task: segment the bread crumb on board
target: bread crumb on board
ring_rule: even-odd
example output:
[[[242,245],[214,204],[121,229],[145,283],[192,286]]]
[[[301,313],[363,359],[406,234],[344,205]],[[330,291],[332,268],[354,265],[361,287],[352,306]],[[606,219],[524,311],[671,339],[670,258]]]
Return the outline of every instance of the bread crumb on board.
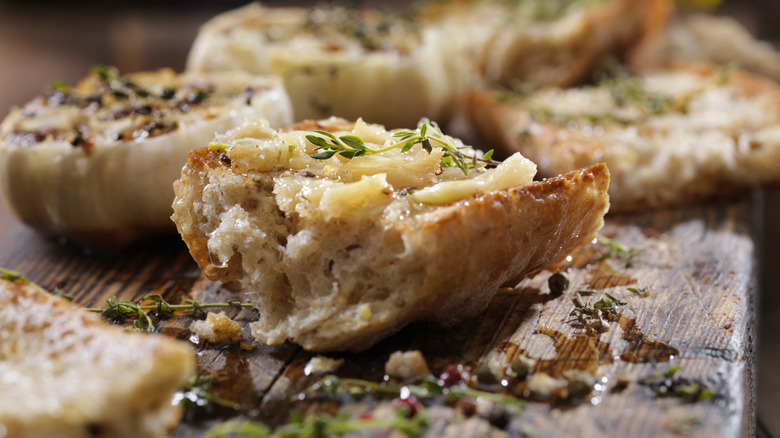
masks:
[[[306,376],[317,374],[331,373],[335,371],[344,363],[344,359],[335,359],[324,356],[316,356],[311,358],[304,368],[304,372]]]
[[[431,375],[429,368],[422,354],[419,350],[405,352],[397,351],[391,354],[385,365],[385,372],[388,376],[403,379],[422,379]]]
[[[197,336],[210,342],[215,343],[238,342],[242,327],[236,322],[226,316],[224,312],[217,313],[209,312],[205,321],[194,321],[190,327],[190,331]]]

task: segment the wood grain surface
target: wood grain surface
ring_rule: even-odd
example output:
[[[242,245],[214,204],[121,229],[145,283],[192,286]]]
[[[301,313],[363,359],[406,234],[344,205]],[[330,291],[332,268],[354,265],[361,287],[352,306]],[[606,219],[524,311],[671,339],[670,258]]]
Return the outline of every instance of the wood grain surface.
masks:
[[[415,323],[363,353],[330,355],[345,360],[337,375],[382,381],[385,361],[393,351],[420,349],[435,375],[454,362],[474,368],[484,363],[507,364],[521,353],[537,360],[534,371],[548,374],[563,384],[572,370],[584,370],[598,377],[598,384],[589,396],[567,398],[561,390],[543,401],[529,391],[527,380],[508,378],[506,387],[489,388],[530,400],[524,409],[495,416],[495,409],[464,410],[462,405],[434,404],[427,409],[432,422],[426,436],[468,437],[507,433],[511,436],[616,436],[649,437],[676,435],[718,437],[750,436],[754,434],[754,343],[755,256],[751,204],[747,199],[727,203],[629,216],[609,216],[602,234],[637,250],[628,267],[625,258],[604,256],[608,248],[597,243],[577,252],[561,269],[566,271],[572,284],[562,293],[552,293],[547,284],[547,271],[499,293],[484,314],[448,329],[424,322]],[[242,296],[204,278],[178,238],[173,237],[129,249],[119,254],[98,254],[45,238],[21,225],[0,246],[0,266],[18,270],[47,289],[59,288],[83,306],[100,306],[111,295],[134,300],[157,292],[174,304],[190,297],[205,301],[225,301]],[[274,425],[286,423],[292,411],[389,411],[390,400],[370,397],[336,402],[298,395],[321,377],[303,373],[311,354],[291,344],[272,347],[252,343],[247,325],[254,319],[252,311],[231,309],[226,312],[245,326],[241,344],[211,345],[192,338],[188,330],[193,317],[183,312],[158,324],[160,333],[190,342],[198,352],[199,372],[214,379],[218,394],[241,405],[240,412],[218,412],[216,416],[190,415],[172,434],[176,437],[196,437],[215,424],[229,418],[254,419]],[[664,380],[664,372],[680,366],[672,379],[675,385],[699,384],[715,394],[709,399],[692,403],[681,397],[659,397],[651,383]],[[606,292],[623,303],[614,318],[580,320],[571,315],[577,295],[588,305],[604,297]],[[365,436],[387,436],[387,430],[369,430]],[[628,286],[649,291],[646,297],[628,290]]]

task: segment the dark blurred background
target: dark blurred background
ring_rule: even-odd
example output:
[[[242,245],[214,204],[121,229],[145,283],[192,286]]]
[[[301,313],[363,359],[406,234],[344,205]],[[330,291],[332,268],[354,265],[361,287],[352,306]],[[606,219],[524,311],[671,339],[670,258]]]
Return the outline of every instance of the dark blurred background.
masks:
[[[45,89],[54,80],[64,80],[72,84],[83,77],[93,64],[114,65],[125,72],[171,67],[180,72],[184,67],[187,53],[200,25],[216,14],[249,3],[245,0],[182,0],[126,2],[112,1],[0,0],[0,117],[4,117],[12,105],[23,104]],[[761,286],[758,397],[758,437],[780,437],[780,316],[780,257],[775,249],[780,248],[780,189],[775,188],[755,192],[760,253],[763,264],[758,282]],[[732,15],[760,38],[780,45],[780,0],[725,0],[713,13]],[[0,242],[18,224],[0,201]],[[397,6],[405,2],[375,1],[348,1],[352,4]],[[266,4],[298,5],[313,2],[267,1]]]

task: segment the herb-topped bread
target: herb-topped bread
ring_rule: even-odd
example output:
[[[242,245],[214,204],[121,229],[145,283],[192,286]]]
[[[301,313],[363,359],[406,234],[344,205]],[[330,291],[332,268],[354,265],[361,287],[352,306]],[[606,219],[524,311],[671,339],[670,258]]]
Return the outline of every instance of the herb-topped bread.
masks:
[[[177,424],[181,415],[180,407],[172,405],[172,397],[195,372],[195,354],[187,344],[161,336],[133,333],[105,324],[101,318],[20,280],[13,281],[2,279],[0,283],[0,435],[10,438],[163,438]]]
[[[173,181],[177,179],[189,150],[206,145],[216,132],[228,129],[248,118],[265,117],[275,126],[290,123],[292,115],[289,100],[278,78],[253,76],[242,72],[176,75],[172,70],[138,73],[122,76],[114,69],[100,67],[74,87],[56,83],[49,93],[11,111],[0,126],[0,186],[12,209],[23,222],[53,235],[64,236],[88,246],[121,246],[141,237],[175,230],[170,220]]]
[[[475,92],[470,98],[470,117],[479,131],[505,152],[519,151],[537,163],[541,176],[550,176],[600,162],[606,163],[611,172],[610,198],[613,210],[632,210],[684,204],[694,200],[730,193],[780,179],[780,87],[775,83],[732,68],[718,68],[705,64],[691,64],[671,69],[609,79],[595,86],[566,89],[549,88],[528,94]]]
[[[535,165],[517,153],[499,165],[454,138],[444,135],[435,124],[424,120],[415,129],[386,131],[382,126],[334,118],[300,123],[275,132],[265,121],[249,122],[215,139],[209,148],[191,152],[180,179],[175,184],[174,221],[195,259],[210,279],[237,283],[261,313],[251,328],[257,341],[276,345],[288,339],[311,351],[362,350],[413,321],[425,318],[450,325],[484,310],[498,289],[561,261],[569,252],[593,239],[608,208],[607,188],[610,180],[606,166],[600,165],[534,183]]]
[[[433,29],[426,28],[412,16],[395,12],[324,5],[311,8],[267,7],[252,3],[244,7],[221,14],[202,26],[189,54],[187,65],[188,71],[207,71],[241,70],[256,74],[276,74],[282,77],[292,100],[296,120],[337,116],[353,119],[363,117],[393,127],[410,126],[423,116],[444,120],[451,115],[456,98],[462,91],[462,60],[456,53],[457,47]]]
[[[532,86],[571,86],[587,77],[595,63],[605,56],[620,55],[643,36],[648,24],[648,17],[658,17],[656,11],[666,0],[432,0],[421,4],[420,13],[428,25],[443,32],[447,43],[460,47],[460,56],[473,63],[478,76],[488,85],[514,86],[521,83]]]

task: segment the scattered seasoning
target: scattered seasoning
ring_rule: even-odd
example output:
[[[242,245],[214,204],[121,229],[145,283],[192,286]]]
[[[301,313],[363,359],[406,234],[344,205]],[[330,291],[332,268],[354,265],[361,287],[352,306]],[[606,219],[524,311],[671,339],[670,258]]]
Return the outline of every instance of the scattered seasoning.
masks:
[[[246,105],[251,105],[252,103],[252,99],[255,91],[255,87],[251,86],[248,86],[244,91],[244,93]]]
[[[573,300],[575,307],[568,316],[578,325],[590,328],[596,323],[600,326],[596,329],[602,331],[608,326],[607,321],[616,321],[620,313],[620,307],[628,303],[621,301],[612,295],[605,292],[604,297],[593,303],[587,303],[582,300],[582,296],[589,296],[595,294],[593,291],[581,290],[576,292]]]
[[[207,91],[201,88],[195,88],[187,94],[185,99],[187,103],[196,104],[201,103],[210,95]]]
[[[548,278],[548,286],[552,294],[557,295],[562,294],[569,287],[570,281],[568,277],[565,273],[561,272],[556,272]]]
[[[616,257],[621,259],[625,262],[623,267],[627,268],[631,267],[634,259],[638,252],[636,249],[627,246],[620,243],[615,240],[605,237],[600,234],[596,236],[596,242],[606,247],[608,251],[602,254],[602,259],[607,259],[611,257]]]
[[[161,96],[159,96],[163,99],[168,100],[172,99],[175,95],[177,90],[173,87],[167,86],[162,89]]]
[[[676,377],[676,375],[682,368],[678,365],[669,367],[664,373],[659,372],[651,377],[639,380],[640,383],[649,387],[654,391],[657,397],[676,397],[681,399],[690,403],[705,401],[714,397],[715,393],[702,382],[685,378]]]
[[[644,298],[649,296],[651,291],[648,287],[639,288],[633,287],[628,287],[627,289],[628,291],[640,296]]]

